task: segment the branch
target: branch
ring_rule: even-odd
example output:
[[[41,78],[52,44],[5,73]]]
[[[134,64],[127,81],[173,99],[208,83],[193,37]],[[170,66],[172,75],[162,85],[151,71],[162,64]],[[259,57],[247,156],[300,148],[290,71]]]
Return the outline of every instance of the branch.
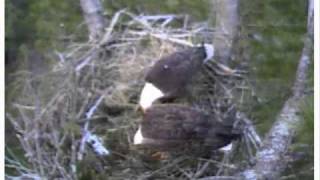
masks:
[[[125,12],[125,9],[124,9],[122,10],[121,10],[116,13],[115,14],[113,17],[109,26],[107,29],[107,31],[102,38],[102,39],[99,44],[100,45],[102,45],[106,43],[110,40],[112,32],[113,32],[115,26],[119,20],[121,14]]]
[[[102,101],[104,97],[103,95],[102,95],[89,110],[86,114],[86,122],[83,129],[83,137],[82,137],[80,146],[78,154],[78,160],[82,160],[83,158],[83,154],[85,150],[85,144],[88,143],[90,144],[96,153],[97,154],[100,156],[108,155],[110,154],[109,152],[103,145],[100,138],[89,131],[89,128],[90,120],[92,116],[97,109],[97,108]]]
[[[262,142],[260,137],[256,131],[256,130],[252,122],[245,114],[241,112],[237,112],[237,117],[242,120],[243,123],[245,123],[244,134],[246,134],[248,136],[248,140],[253,144],[255,149],[259,149],[262,145]]]
[[[293,91],[292,95],[285,103],[273,126],[269,132],[264,142],[264,145],[261,150],[256,153],[257,162],[253,168],[248,169],[238,175],[246,179],[252,180],[261,179],[278,179],[282,172],[286,166],[286,161],[283,160],[283,156],[287,151],[290,145],[295,132],[299,124],[303,120],[298,115],[300,111],[299,106],[299,102],[304,96],[304,91],[306,87],[307,75],[309,67],[312,52],[313,26],[313,0],[309,0],[308,27],[308,33],[306,37],[304,42],[304,46],[297,70],[296,78],[295,83],[293,87]]]
[[[201,178],[198,180],[239,180],[239,178],[231,176],[211,176],[209,177]]]
[[[114,15],[108,28],[106,33],[102,36],[102,34],[102,30],[101,32],[90,32],[91,41],[93,36],[92,33],[95,35],[98,35],[97,33],[101,36],[101,40],[99,42],[97,46],[95,46],[89,50],[86,54],[86,58],[79,64],[77,65],[75,69],[78,73],[94,59],[97,55],[97,49],[102,45],[106,43],[110,40],[112,36],[111,35],[117,22],[118,22],[120,15],[126,10],[120,10]]]
[[[164,21],[161,23],[161,27],[163,28],[175,19],[181,18],[185,18],[185,16],[181,15],[168,14],[165,14],[161,15],[141,15],[136,18],[139,19],[142,21],[150,21],[154,23],[155,22],[160,21]]]

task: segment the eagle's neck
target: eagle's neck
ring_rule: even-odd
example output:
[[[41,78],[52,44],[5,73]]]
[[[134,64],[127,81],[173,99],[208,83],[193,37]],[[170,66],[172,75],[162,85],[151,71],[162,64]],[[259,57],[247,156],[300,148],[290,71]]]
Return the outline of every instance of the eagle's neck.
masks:
[[[204,63],[205,63],[209,60],[214,56],[214,46],[209,44],[204,44],[203,47],[205,51],[205,55],[206,54],[204,61],[203,59]]]
[[[233,146],[232,143],[231,141],[231,143],[225,146],[220,148],[219,151],[226,153],[230,152],[231,151]]]

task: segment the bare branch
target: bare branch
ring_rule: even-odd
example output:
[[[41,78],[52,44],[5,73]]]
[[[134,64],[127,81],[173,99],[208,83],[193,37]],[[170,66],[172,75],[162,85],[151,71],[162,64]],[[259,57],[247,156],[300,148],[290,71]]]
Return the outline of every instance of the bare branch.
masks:
[[[248,137],[250,141],[254,146],[257,150],[258,149],[262,146],[262,142],[260,137],[256,131],[254,126],[251,121],[244,113],[238,112],[237,115],[238,118],[242,120],[245,124],[245,126],[244,133],[248,135],[250,137]]]
[[[87,132],[85,138],[87,143],[90,144],[96,154],[100,156],[105,156],[110,154],[110,153],[104,146],[101,138],[96,135],[92,134],[89,132]]]
[[[92,134],[89,130],[89,128],[90,120],[93,114],[97,109],[97,108],[102,101],[104,97],[103,95],[99,97],[99,98],[95,103],[89,110],[86,114],[86,122],[83,129],[83,135],[81,141],[80,148],[78,154],[78,160],[82,160],[83,158],[83,154],[85,150],[85,144],[88,143],[92,146],[95,152],[99,155],[109,155],[109,151],[103,146],[101,140],[97,136]]]
[[[125,10],[121,10],[119,11],[114,15],[108,28],[107,27],[107,31],[104,35],[100,43],[99,44],[101,45],[109,41],[111,36],[112,31],[113,31],[115,26],[119,19],[121,14],[125,12]]]
[[[283,156],[287,151],[290,145],[295,132],[299,124],[303,120],[299,116],[300,109],[299,108],[299,104],[300,100],[304,97],[304,91],[306,87],[307,75],[309,68],[310,61],[312,52],[312,44],[313,18],[313,0],[310,0],[309,3],[308,26],[308,33],[305,39],[304,46],[297,70],[296,79],[293,89],[293,93],[291,97],[286,101],[281,111],[272,127],[267,136],[264,142],[263,148],[256,153],[257,162],[255,166],[242,172],[240,175],[246,179],[252,180],[269,178],[273,179],[277,179],[286,166],[286,161],[283,160]]]
[[[201,178],[198,180],[239,180],[239,178],[231,176],[213,176],[209,177]]]

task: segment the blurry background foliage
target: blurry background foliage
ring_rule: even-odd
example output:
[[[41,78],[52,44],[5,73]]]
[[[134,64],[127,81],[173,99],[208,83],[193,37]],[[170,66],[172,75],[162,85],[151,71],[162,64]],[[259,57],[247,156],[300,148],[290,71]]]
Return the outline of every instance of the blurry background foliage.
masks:
[[[250,81],[257,96],[257,101],[248,101],[245,110],[255,121],[259,131],[263,134],[267,132],[285,101],[288,97],[295,77],[296,68],[303,46],[303,39],[306,29],[307,0],[266,0],[262,1],[256,0],[242,0],[240,8],[241,34],[238,45],[244,50],[235,57],[249,61]],[[15,83],[14,79],[8,78],[8,75],[16,71],[23,63],[30,52],[35,50],[44,56],[43,60],[48,61],[55,50],[62,50],[69,43],[75,41],[82,41],[87,39],[87,33],[78,0],[67,1],[63,0],[6,0],[5,9],[6,71],[6,104],[10,105],[16,95],[17,90],[11,89],[10,84]],[[188,14],[192,21],[206,21],[210,15],[210,2],[202,0],[197,1],[183,0],[102,0],[105,10],[105,15],[108,19],[117,11],[124,8],[136,14]],[[303,111],[304,122],[299,130],[291,152],[303,153],[303,157],[288,170],[288,174],[293,173],[295,168],[301,168],[301,177],[311,177],[310,171],[312,171],[313,157],[313,69],[310,73],[307,91],[310,95],[300,104]],[[15,142],[8,142],[11,138],[6,138],[6,144],[15,144]],[[8,129],[10,123],[6,123]],[[7,105],[6,111],[10,110]]]

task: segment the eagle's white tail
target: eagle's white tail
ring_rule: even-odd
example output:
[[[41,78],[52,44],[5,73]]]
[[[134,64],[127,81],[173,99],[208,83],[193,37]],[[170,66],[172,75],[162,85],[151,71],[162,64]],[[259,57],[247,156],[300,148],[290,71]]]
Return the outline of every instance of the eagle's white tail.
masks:
[[[143,143],[144,137],[143,137],[141,132],[141,128],[139,125],[139,128],[134,136],[134,143],[133,141],[134,145],[144,144]]]

